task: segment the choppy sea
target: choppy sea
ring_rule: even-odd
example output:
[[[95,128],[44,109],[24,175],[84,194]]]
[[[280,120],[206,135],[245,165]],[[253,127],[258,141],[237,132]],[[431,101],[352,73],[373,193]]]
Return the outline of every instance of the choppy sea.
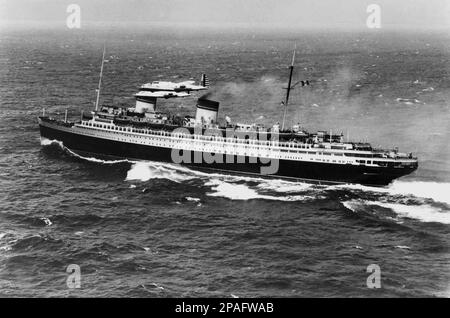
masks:
[[[281,33],[249,30],[209,31],[154,28],[89,28],[78,30],[45,28],[33,29],[10,27],[0,30],[0,296],[65,297],[69,296],[184,297],[338,296],[351,297],[450,297],[450,34],[436,32],[321,32],[317,31]],[[297,45],[295,80],[310,79],[313,85],[294,90],[289,108],[290,125],[299,122],[305,129],[342,131],[348,138],[416,154],[419,158],[419,170],[381,189],[355,185],[322,186],[284,181],[200,173],[174,165],[152,162],[104,161],[76,156],[58,143],[40,140],[37,119],[43,108],[55,117],[63,117],[66,108],[71,119],[77,119],[81,110],[90,111],[95,99],[103,42],[107,49],[101,102],[112,104],[134,103],[132,96],[141,84],[155,80],[179,81],[199,78],[204,71],[210,79],[212,98],[221,102],[221,118],[228,114],[234,122],[270,124],[281,120],[281,106],[292,50]],[[194,97],[176,101],[161,101],[158,107],[174,114],[193,114],[195,101]],[[81,272],[81,289],[68,289],[66,268],[71,264],[79,265]],[[380,266],[381,288],[367,288],[367,268],[371,263]]]

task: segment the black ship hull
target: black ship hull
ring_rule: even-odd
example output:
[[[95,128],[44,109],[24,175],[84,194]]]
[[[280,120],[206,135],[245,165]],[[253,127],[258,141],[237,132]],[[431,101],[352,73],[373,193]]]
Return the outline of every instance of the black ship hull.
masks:
[[[241,157],[234,156],[233,160],[228,160],[222,163],[211,163],[201,162],[195,163],[194,157],[200,153],[192,153],[191,163],[182,163],[182,165],[199,170],[211,170],[234,174],[241,174],[262,177],[280,178],[322,184],[332,184],[353,183],[376,186],[382,186],[387,185],[395,179],[413,172],[417,168],[409,167],[393,168],[387,167],[370,167],[362,165],[342,164],[336,164],[317,162],[286,160],[278,160],[276,173],[270,174],[261,174],[261,168],[269,165],[261,163],[257,158]],[[102,158],[122,158],[134,160],[146,160],[173,163],[172,149],[111,140],[83,135],[62,130],[56,125],[40,125],[40,133],[42,138],[61,141],[65,147],[78,154],[90,154]]]

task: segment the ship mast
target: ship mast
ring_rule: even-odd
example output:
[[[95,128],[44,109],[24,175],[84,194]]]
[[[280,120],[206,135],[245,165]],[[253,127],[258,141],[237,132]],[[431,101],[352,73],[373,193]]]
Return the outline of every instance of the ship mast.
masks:
[[[296,49],[294,49],[291,66],[288,68],[290,69],[289,80],[286,94],[286,98],[284,104],[284,113],[283,117],[282,126],[281,130],[283,131],[284,130],[285,122],[286,115],[289,98],[291,89],[293,88],[291,87],[293,72],[295,59]]]
[[[96,113],[98,111],[98,107],[100,95],[101,86],[102,80],[103,70],[105,54],[105,46],[104,44],[103,51],[101,67],[99,82],[97,92],[96,102],[95,105],[95,109]]]

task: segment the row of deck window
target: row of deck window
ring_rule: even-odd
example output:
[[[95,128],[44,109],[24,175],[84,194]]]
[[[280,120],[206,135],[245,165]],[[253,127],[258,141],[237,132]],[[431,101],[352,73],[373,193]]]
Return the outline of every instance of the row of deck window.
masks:
[[[391,162],[377,161],[373,161],[373,164],[384,167],[397,167],[402,165],[402,163],[400,162]],[[357,163],[362,164],[372,164],[372,161],[370,160],[356,160]]]
[[[94,127],[106,129],[110,129],[116,131],[121,131],[130,132],[153,135],[157,135],[170,136],[170,134],[166,132],[156,132],[148,130],[142,129],[136,129],[128,127],[114,126],[98,123],[87,122],[86,125],[90,127]],[[345,153],[338,153],[320,152],[308,151],[304,154],[321,155],[327,155],[355,157],[362,157],[367,158],[378,157],[382,158],[382,154],[367,154]],[[196,135],[176,134],[171,137],[184,138],[193,138],[197,140],[211,141],[215,140],[214,136],[202,136]],[[284,143],[278,143],[278,146],[288,148],[309,149],[312,147],[309,145],[302,144]],[[251,144],[250,139],[239,139],[218,137],[217,141],[221,141],[223,140],[232,143],[232,142],[240,144]],[[271,141],[263,141],[265,142],[258,141],[257,145],[263,145],[270,146]],[[381,166],[386,166],[386,162],[374,161],[374,164],[377,164]],[[356,160],[357,163],[364,164],[366,163],[366,160]],[[288,150],[282,150],[280,151],[287,152],[291,152]],[[371,163],[370,159],[367,164]],[[152,137],[151,140],[155,140]]]

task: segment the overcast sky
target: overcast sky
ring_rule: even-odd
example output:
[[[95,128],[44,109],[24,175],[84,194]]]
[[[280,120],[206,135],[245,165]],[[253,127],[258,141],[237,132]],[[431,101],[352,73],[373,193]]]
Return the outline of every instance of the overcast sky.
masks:
[[[368,5],[374,3],[380,5],[382,26],[399,27],[434,28],[450,28],[450,0],[0,0],[0,22],[31,22],[35,23],[58,22],[64,23],[68,14],[66,10],[67,6],[72,3],[78,4],[81,8],[82,22],[106,22],[110,23],[119,22],[156,22],[200,24],[204,23],[221,25],[234,24],[246,24],[256,26],[280,26],[304,28],[313,27],[357,27],[365,28],[368,14],[366,10]]]

